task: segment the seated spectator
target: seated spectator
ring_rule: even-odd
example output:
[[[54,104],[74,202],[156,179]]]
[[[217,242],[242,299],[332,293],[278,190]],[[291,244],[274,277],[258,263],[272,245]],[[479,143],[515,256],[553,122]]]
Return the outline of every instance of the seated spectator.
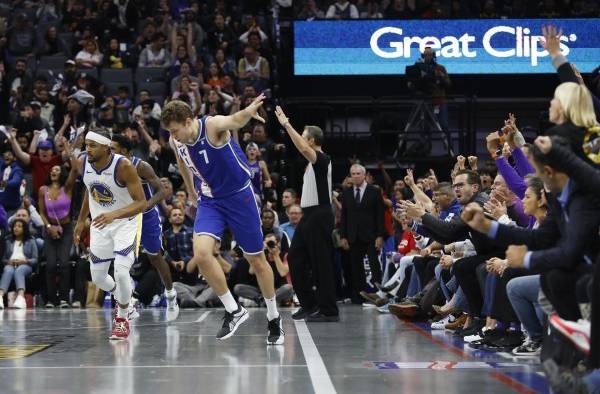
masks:
[[[52,103],[50,101],[49,91],[46,89],[41,89],[39,92],[35,93],[35,98],[40,105],[41,114],[41,118],[50,125],[51,129],[54,130],[54,113],[56,106]]]
[[[264,235],[273,234],[280,240],[282,239],[282,232],[279,227],[275,226],[275,212],[270,209],[263,209],[261,216],[262,227],[262,231]]]
[[[121,50],[119,41],[115,38],[112,38],[109,42],[108,50],[106,50],[103,59],[103,67],[114,69],[122,69],[126,67],[128,59],[127,60],[128,55],[126,52]]]
[[[11,226],[11,234],[6,240],[5,250],[2,260],[4,267],[0,283],[0,309],[4,309],[4,305],[3,296],[8,290],[14,278],[17,296],[12,307],[19,309],[26,309],[25,290],[25,281],[26,277],[30,276],[37,264],[38,260],[38,251],[35,242],[31,237],[29,233],[27,224],[24,220],[16,219]]]
[[[111,96],[106,96],[104,103],[100,106],[98,114],[98,121],[102,126],[109,127],[113,127],[116,119],[115,115],[116,103],[115,99]]]
[[[287,255],[282,252],[280,239],[273,233],[264,236],[264,252],[273,272],[274,278],[275,295],[277,302],[289,305],[294,295],[293,290],[289,276],[289,269],[287,261]],[[233,292],[238,296],[256,302],[259,306],[264,302],[258,284],[253,268],[244,259],[238,261],[238,266],[236,267],[238,282],[234,287]]]
[[[218,64],[214,62],[210,64],[208,74],[205,83],[212,88],[218,88],[222,87],[224,74],[223,70],[218,66]]]
[[[248,29],[239,37],[239,41],[243,44],[248,44],[249,40],[249,36],[252,34],[256,34],[259,36],[259,40],[263,42],[268,42],[268,35],[262,31],[261,27],[257,24],[255,18],[251,15],[247,21]]]
[[[192,83],[195,82],[201,86],[204,84],[203,80],[202,75],[195,76],[192,70],[191,63],[187,62],[182,62],[179,69],[179,75],[171,79],[170,86],[170,91],[175,92],[179,86],[182,77],[188,77]],[[140,101],[141,103],[141,98]]]
[[[287,210],[287,214],[289,218],[289,221],[280,225],[280,228],[286,236],[288,240],[288,244],[291,245],[296,228],[302,217],[302,211],[301,207],[297,204],[292,204]]]
[[[134,108],[133,112],[133,116],[139,116],[146,117],[141,113],[143,112],[142,103],[151,100],[151,96],[148,90],[140,90],[139,93],[138,105]],[[161,115],[162,109],[159,103],[153,101],[153,104],[151,108],[150,115],[153,118],[160,121],[160,117]]]
[[[29,196],[25,196],[21,205],[17,211],[13,215],[9,217],[7,222],[10,226],[15,220],[24,220],[29,226],[30,235],[35,238],[38,246],[38,251],[41,252],[43,247],[42,231],[44,227],[44,223],[35,206],[31,203],[31,199]]]
[[[58,36],[57,27],[55,26],[49,26],[42,40],[37,44],[36,55],[39,56],[50,56],[57,55],[61,54],[66,56],[70,56],[70,49],[64,41]]]
[[[97,42],[93,39],[89,39],[86,43],[83,49],[77,53],[75,60],[76,63],[79,68],[93,68],[97,67],[101,65],[103,56],[99,49]]]
[[[355,5],[351,3],[347,0],[337,0],[334,4],[330,5],[327,11],[326,16],[327,19],[338,19],[336,20],[345,19],[358,19],[359,15],[358,10]]]
[[[9,217],[21,204],[21,197],[20,190],[23,179],[23,169],[18,164],[12,151],[8,150],[3,153],[3,159],[0,163],[0,172],[1,176],[0,181],[0,203],[5,209]]]
[[[214,63],[219,67],[223,74],[223,77],[228,74],[233,74],[234,76],[237,71],[236,63],[230,58],[226,58],[225,53],[222,49],[218,48],[214,56]]]
[[[269,62],[263,57],[253,48],[250,46],[246,46],[244,50],[244,56],[238,61],[238,73],[241,86],[252,85],[259,91],[264,90],[268,85],[268,81],[270,77],[270,69]]]
[[[152,43],[146,46],[141,52],[138,63],[138,67],[154,67],[169,68],[172,62],[171,57],[165,46],[166,36],[161,33],[156,33],[152,39]]]
[[[120,86],[118,89],[118,95],[116,101],[116,109],[125,111],[128,114],[133,105],[132,99],[130,97],[130,92],[128,86]]]
[[[27,19],[27,15],[21,12],[17,14],[14,24],[7,32],[8,40],[8,49],[12,55],[19,56],[27,56],[32,55],[36,46],[36,42],[37,34],[35,30],[31,25]]]
[[[296,203],[297,199],[297,193],[293,188],[289,188],[284,190],[282,194],[282,201],[281,199],[282,210],[277,212],[280,226],[281,225],[289,221],[289,209]]]
[[[172,97],[173,101],[178,99],[182,100],[184,98],[181,96],[186,96],[188,104],[192,107],[192,110],[196,113],[200,110],[201,100],[198,83],[192,82],[189,77],[181,77],[179,85],[177,90],[173,92]]]
[[[201,107],[200,112],[203,115],[208,115],[212,116],[217,115],[227,115],[227,108],[231,107],[232,103],[223,99],[227,95],[219,94],[217,89],[211,89],[206,95]]]
[[[360,13],[360,18],[365,19],[382,19],[383,15],[380,11],[379,2],[373,0],[369,0],[366,5],[366,9]]]
[[[484,19],[491,19],[498,18],[499,16],[496,10],[496,6],[494,0],[486,0],[483,5],[482,10],[479,16],[480,18]]]
[[[142,121],[145,128],[154,141],[159,139],[160,120],[158,120],[152,116],[152,110],[155,104],[154,100],[149,99],[141,103],[142,110],[141,115],[134,115],[134,118],[138,124]]]
[[[317,4],[315,0],[304,0],[302,9],[300,11],[297,16],[298,19],[310,20],[319,19],[325,19],[325,13],[317,7]]]
[[[247,45],[248,45],[255,49],[260,55],[266,59],[271,63],[272,59],[272,51],[264,41],[262,41],[258,33],[253,32],[248,35],[248,41]]]
[[[45,308],[53,308],[58,305],[62,308],[69,308],[69,292],[71,285],[71,268],[70,253],[73,242],[73,226],[70,214],[73,189],[77,174],[76,166],[71,166],[71,171],[67,173],[65,168],[57,165],[51,169],[45,186],[40,187],[38,197],[38,205],[40,209],[40,214],[45,226],[44,239],[44,248],[46,260],[46,281],[48,298]],[[56,277],[60,268],[58,299],[57,298],[57,284]]]
[[[284,151],[286,145],[280,144],[275,144],[268,136],[265,129],[264,124],[260,123],[256,123],[252,131],[251,141],[256,143],[260,151],[260,155],[263,160],[269,165],[272,161],[276,159],[275,155]]]
[[[36,130],[41,130],[47,127],[49,128],[49,124],[43,121],[41,117],[41,107],[39,103],[33,102],[29,102],[24,105],[23,109],[20,113],[15,123],[15,127],[18,135],[26,135],[29,139],[33,139],[33,132]],[[34,110],[34,105],[36,109]]]
[[[415,9],[415,3],[405,0],[392,0],[389,5],[385,11],[384,16],[388,19],[410,19],[416,16]]]

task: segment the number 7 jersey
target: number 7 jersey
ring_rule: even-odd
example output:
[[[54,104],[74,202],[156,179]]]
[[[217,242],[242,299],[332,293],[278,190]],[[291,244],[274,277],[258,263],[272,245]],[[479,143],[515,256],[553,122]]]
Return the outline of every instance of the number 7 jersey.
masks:
[[[204,116],[199,119],[198,137],[193,144],[181,143],[172,138],[178,155],[194,177],[194,182],[199,192],[203,197],[214,198],[223,198],[239,192],[248,186],[250,182],[251,174],[246,157],[237,142],[230,137],[229,141],[224,145],[217,147],[211,144],[207,137],[206,124],[208,116]]]

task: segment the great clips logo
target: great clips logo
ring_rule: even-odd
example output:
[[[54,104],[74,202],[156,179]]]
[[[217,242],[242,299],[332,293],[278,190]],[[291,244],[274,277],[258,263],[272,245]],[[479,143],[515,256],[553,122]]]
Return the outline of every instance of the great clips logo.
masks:
[[[392,27],[383,27],[373,33],[370,40],[371,49],[377,56],[388,59],[411,57],[411,48],[418,48],[421,53],[427,46],[436,51],[436,56],[443,58],[476,58],[478,54],[476,50],[470,47],[476,40],[476,36],[466,33],[460,36],[445,36],[441,37],[429,36],[422,37],[416,36],[405,36],[402,28]],[[481,39],[483,47],[478,49],[482,49],[491,56],[499,58],[508,58],[512,57],[523,58],[530,58],[531,66],[537,66],[539,58],[549,54],[541,45],[544,36],[532,35],[530,29],[526,27],[496,26],[486,31]],[[575,42],[578,37],[574,34],[560,36],[560,48],[563,55],[567,56],[570,50],[567,44]],[[507,48],[495,48],[492,42],[497,41],[501,38],[505,43],[507,38],[514,44]],[[387,37],[388,46],[383,48],[379,45],[384,35],[394,35],[391,40]]]

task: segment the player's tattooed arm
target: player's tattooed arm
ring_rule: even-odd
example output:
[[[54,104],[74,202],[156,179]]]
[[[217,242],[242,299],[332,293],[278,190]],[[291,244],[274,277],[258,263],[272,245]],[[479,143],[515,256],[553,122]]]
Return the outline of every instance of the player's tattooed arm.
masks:
[[[149,164],[145,162],[141,162],[138,168],[138,173],[142,179],[146,180],[151,186],[153,191],[153,195],[151,199],[147,201],[147,205],[145,210],[149,209],[160,203],[166,196],[166,191],[160,180],[156,174],[154,170]]]

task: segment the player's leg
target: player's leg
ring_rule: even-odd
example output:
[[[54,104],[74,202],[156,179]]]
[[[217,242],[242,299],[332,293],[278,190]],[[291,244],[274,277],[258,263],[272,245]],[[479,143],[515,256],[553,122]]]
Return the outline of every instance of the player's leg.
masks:
[[[90,270],[92,282],[101,289],[108,292],[115,292],[115,281],[108,274],[110,263],[114,260],[113,241],[109,233],[106,229],[100,230],[93,226],[90,226]]]
[[[179,313],[179,307],[177,303],[177,293],[173,288],[173,284],[170,269],[162,254],[162,229],[157,211],[153,210],[143,214],[143,222],[141,238],[141,243],[152,265],[158,273],[165,287],[165,295],[167,299],[167,320],[171,321],[176,319]]]
[[[223,340],[232,336],[240,325],[248,318],[248,312],[236,302],[228,288],[224,272],[213,254],[216,242],[221,240],[220,239],[225,227],[225,221],[222,215],[217,208],[215,200],[200,200],[198,206],[194,227],[193,248],[194,255],[193,259],[197,266],[209,285],[217,295],[223,304],[226,310],[222,329],[217,333],[217,338]]]
[[[227,199],[220,208],[227,218],[227,223],[240,247],[243,251],[246,259],[254,271],[267,308],[267,315],[269,330],[267,342],[271,344],[279,344],[283,343],[284,338],[275,295],[274,282],[274,275],[263,251],[263,238],[259,210],[250,187],[243,191]]]

